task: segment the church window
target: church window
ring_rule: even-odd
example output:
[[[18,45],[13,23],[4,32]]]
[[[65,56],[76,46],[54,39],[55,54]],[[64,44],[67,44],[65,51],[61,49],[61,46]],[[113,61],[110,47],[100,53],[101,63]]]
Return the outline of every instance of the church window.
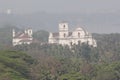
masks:
[[[78,33],[78,37],[80,37],[80,33]]]
[[[62,26],[65,28],[65,25]]]
[[[31,29],[29,32],[30,33],[32,33]]]
[[[66,37],[66,34],[64,32],[64,37]]]

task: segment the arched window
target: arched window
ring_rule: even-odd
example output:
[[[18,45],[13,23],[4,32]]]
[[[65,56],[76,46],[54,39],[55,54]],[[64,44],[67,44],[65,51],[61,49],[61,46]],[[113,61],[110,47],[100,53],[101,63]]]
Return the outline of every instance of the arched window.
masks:
[[[80,37],[80,33],[78,31],[78,37]]]
[[[63,25],[64,28],[67,26]]]
[[[66,34],[64,32],[64,37],[66,37]]]

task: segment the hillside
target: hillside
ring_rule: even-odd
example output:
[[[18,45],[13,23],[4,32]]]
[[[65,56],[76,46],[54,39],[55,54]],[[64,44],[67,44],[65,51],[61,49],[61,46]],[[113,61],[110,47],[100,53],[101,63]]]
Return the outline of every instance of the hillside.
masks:
[[[38,44],[24,45],[13,47],[11,46],[11,42],[12,38],[10,33],[12,29],[13,28],[7,27],[5,27],[0,29],[0,42],[1,46],[0,55],[0,72],[1,70],[0,76],[0,80],[119,80],[120,78],[120,51],[120,35],[119,33],[105,34],[98,34],[94,33],[93,36],[97,41],[98,47],[96,48],[89,46],[86,44],[78,45],[74,45],[70,48],[67,46],[56,45],[48,44],[44,44],[42,45]],[[47,42],[48,36],[48,32],[46,31],[41,30],[39,31],[34,32],[33,36],[38,40],[42,42]]]
[[[11,51],[5,50],[7,51],[0,51],[0,80],[29,80],[30,70],[30,65],[32,65],[34,61],[32,58],[24,53],[15,51]]]
[[[119,50],[118,48],[114,48],[115,46],[110,47],[112,48],[105,48],[104,46],[100,46],[96,48],[94,48],[85,44],[81,45],[73,45],[70,49],[68,46],[54,45],[50,45],[46,44],[42,45],[36,44],[32,44],[28,46],[27,45],[17,46],[14,49],[18,51],[22,51],[21,50],[32,56],[32,57],[38,61],[38,64],[35,64],[32,69],[32,76],[33,80],[71,80],[119,80],[120,78],[120,55]],[[112,51],[113,49],[117,49],[113,51]],[[118,47],[117,45],[116,47]]]

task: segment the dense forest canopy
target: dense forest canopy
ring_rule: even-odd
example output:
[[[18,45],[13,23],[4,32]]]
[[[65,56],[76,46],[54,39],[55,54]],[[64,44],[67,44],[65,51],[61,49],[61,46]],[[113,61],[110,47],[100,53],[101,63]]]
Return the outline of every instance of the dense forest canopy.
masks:
[[[3,80],[119,80],[120,78],[120,35],[119,33],[105,34],[98,34],[94,33],[93,36],[97,41],[97,45],[99,45],[95,48],[86,44],[73,45],[70,47],[66,45],[66,46],[59,45],[55,44],[47,44],[46,43],[48,40],[48,32],[46,31],[41,30],[41,31],[34,32],[33,36],[38,40],[41,42],[45,43],[45,44],[40,45],[42,44],[35,43],[28,45],[22,45],[13,47],[11,43],[12,39],[12,28],[6,28],[1,28],[0,31],[0,71],[2,71],[0,74],[0,79]]]
[[[24,53],[15,51],[11,51],[7,50],[5,51],[0,51],[0,80],[27,80],[31,77],[29,76],[30,74],[30,66],[34,63],[34,59],[33,59],[29,56]]]

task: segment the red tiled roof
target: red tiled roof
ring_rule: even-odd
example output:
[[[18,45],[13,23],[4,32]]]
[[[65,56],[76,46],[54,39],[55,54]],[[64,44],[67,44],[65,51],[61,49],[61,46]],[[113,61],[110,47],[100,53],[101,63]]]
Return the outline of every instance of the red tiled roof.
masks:
[[[22,39],[26,38],[30,38],[32,37],[27,34],[23,33],[17,33],[14,38],[22,38]]]
[[[18,32],[17,35],[16,33],[14,38],[17,38],[24,33],[21,32]]]
[[[32,38],[27,34],[23,34],[18,37],[19,38]]]

